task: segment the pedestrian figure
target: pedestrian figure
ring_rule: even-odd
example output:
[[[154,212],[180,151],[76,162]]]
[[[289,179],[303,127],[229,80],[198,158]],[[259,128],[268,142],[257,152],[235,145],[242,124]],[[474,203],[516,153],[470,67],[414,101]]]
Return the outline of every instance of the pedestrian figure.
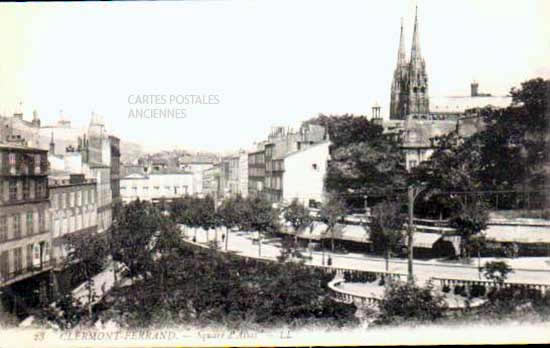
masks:
[[[328,256],[327,263],[328,266],[331,266],[332,264],[332,260],[331,256]]]

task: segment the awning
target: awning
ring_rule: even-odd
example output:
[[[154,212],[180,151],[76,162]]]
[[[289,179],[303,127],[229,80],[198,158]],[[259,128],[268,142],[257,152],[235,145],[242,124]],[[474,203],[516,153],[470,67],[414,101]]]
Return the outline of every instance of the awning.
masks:
[[[327,226],[323,223],[317,222],[313,222],[310,226],[298,232],[298,238],[304,239],[317,240],[317,241],[323,238],[323,234],[326,230]],[[282,230],[283,233],[291,235],[295,235],[294,229],[288,221],[284,226]]]
[[[541,244],[546,243],[550,244],[550,227],[546,226],[532,226],[510,225],[489,225],[487,229],[484,232],[485,236],[490,240],[498,242],[513,242],[523,244]]]
[[[364,243],[371,243],[369,238],[369,234],[363,226],[355,225],[346,225],[338,224],[335,226],[334,237],[336,239],[350,241]],[[331,238],[330,234],[325,237],[327,238]]]
[[[433,244],[442,237],[440,234],[432,233],[419,232],[415,232],[413,235],[413,247],[428,248],[432,248]]]

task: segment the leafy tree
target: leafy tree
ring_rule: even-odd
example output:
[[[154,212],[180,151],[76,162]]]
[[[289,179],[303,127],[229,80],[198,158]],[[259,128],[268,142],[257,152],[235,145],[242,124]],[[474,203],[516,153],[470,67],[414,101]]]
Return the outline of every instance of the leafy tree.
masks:
[[[522,83],[520,88],[511,88],[512,104],[509,108],[495,110],[488,108],[481,110],[488,128],[480,135],[485,143],[485,151],[483,159],[486,165],[482,173],[485,183],[496,188],[507,188],[519,184],[525,184],[535,186],[543,185],[548,179],[548,175],[544,168],[544,164],[549,162],[548,150],[550,145],[550,138],[547,136],[550,130],[550,114],[549,110],[550,80],[535,78]],[[500,169],[504,167],[509,169],[505,171]]]
[[[225,246],[227,251],[228,246],[230,230],[236,227],[240,227],[246,225],[246,223],[243,223],[247,216],[246,211],[246,200],[240,195],[235,196],[224,200],[218,210],[220,215],[221,223],[226,227],[225,240]]]
[[[509,274],[513,272],[513,271],[507,263],[503,261],[490,261],[492,262],[487,262],[483,268],[484,275],[487,279],[492,280],[501,285],[502,285],[507,278]]]
[[[335,227],[337,223],[345,217],[346,213],[346,207],[345,202],[341,199],[335,194],[329,194],[325,203],[321,207],[319,214],[322,221],[327,225],[327,229],[324,233],[325,235],[330,233],[331,237],[331,249],[334,253],[334,237]]]
[[[439,192],[494,190],[513,190],[524,186],[538,187],[548,181],[548,174],[545,168],[550,161],[548,156],[550,143],[548,136],[550,117],[548,110],[548,95],[550,95],[550,81],[538,78],[524,82],[520,89],[511,89],[512,103],[508,108],[498,109],[487,107],[475,110],[484,120],[486,128],[465,139],[456,132],[433,139],[439,146],[428,161],[424,162],[414,169],[412,177],[414,181],[426,182],[430,186],[425,195],[428,199]],[[443,201],[441,206],[451,206],[460,209],[456,202],[456,198],[448,194],[443,196],[447,201]],[[449,212],[450,216],[456,212]]]
[[[353,314],[356,308],[352,305],[340,304],[333,301],[326,285],[332,277],[316,270],[292,263],[269,263],[253,260],[246,260],[235,256],[195,247],[183,243],[171,251],[163,253],[157,263],[158,271],[153,273],[150,281],[138,281],[128,287],[116,289],[109,304],[113,308],[112,312],[124,314],[114,318],[123,326],[132,328],[168,325],[226,323],[237,326],[252,323],[272,326],[275,322],[287,324],[317,320],[329,320],[344,324],[354,323]]]
[[[154,207],[151,203],[144,201],[136,200],[123,207],[120,217],[113,225],[112,230],[112,243],[114,260],[123,263],[128,268],[129,276],[133,278],[140,276],[147,278],[149,269],[152,262],[152,256],[150,248],[152,238],[159,229],[162,221],[162,217],[158,209]]]
[[[372,211],[372,219],[369,230],[369,237],[375,248],[383,252],[386,263],[385,269],[389,272],[389,260],[391,251],[398,247],[404,236],[403,233],[403,228],[406,218],[401,211],[401,206],[398,202],[392,201],[383,201],[375,206]]]
[[[327,191],[336,192],[342,194],[367,194],[371,196],[382,196],[391,193],[397,189],[403,189],[406,184],[407,173],[403,165],[404,159],[399,142],[384,134],[383,127],[364,117],[345,114],[341,116],[328,116],[322,115],[305,123],[324,125],[328,130],[331,142],[331,160],[328,165],[325,183]]]
[[[87,294],[86,305],[88,309],[89,318],[92,316],[92,309],[93,303],[97,297],[95,290],[94,281],[93,277],[104,268],[109,253],[109,249],[107,241],[103,235],[97,234],[91,234],[84,237],[80,234],[69,234],[64,237],[69,251],[64,261],[66,266],[75,265],[74,269],[76,273],[72,275],[85,280],[85,287]]]
[[[39,309],[32,311],[32,315],[36,318],[37,323],[41,326],[50,325],[52,324],[58,327],[62,330],[72,329],[78,326],[82,326],[82,319],[90,315],[86,310],[79,306],[78,302],[70,292],[59,297],[54,304],[49,304]]]
[[[198,199],[197,206],[198,209],[194,212],[197,216],[199,222],[199,226],[207,233],[207,241],[208,239],[210,229],[216,228],[218,224],[218,216],[216,212],[215,202],[213,196],[208,195],[202,199]]]
[[[259,238],[258,242],[259,244],[259,252],[261,255],[261,237],[263,233],[275,233],[279,231],[279,217],[278,210],[272,207],[271,203],[267,200],[258,196],[250,199],[248,201],[249,208],[247,210],[248,219],[247,223],[251,231],[257,231]]]
[[[422,287],[413,283],[393,282],[388,284],[385,290],[384,296],[379,305],[380,312],[376,322],[379,324],[399,324],[416,321],[423,322],[430,322],[442,318],[447,306],[443,296],[434,292],[433,286],[430,282],[426,287]]]
[[[487,206],[483,201],[478,199],[468,205],[464,204],[462,210],[452,217],[450,221],[451,227],[454,227],[461,238],[460,244],[461,250],[461,255],[464,257],[469,258],[472,241],[473,237],[479,235],[481,231],[486,229],[489,218]]]
[[[297,242],[298,234],[311,224],[313,220],[307,208],[295,198],[291,203],[285,210],[283,215],[285,219],[290,222],[294,230],[295,237],[294,242],[296,247],[298,243]]]

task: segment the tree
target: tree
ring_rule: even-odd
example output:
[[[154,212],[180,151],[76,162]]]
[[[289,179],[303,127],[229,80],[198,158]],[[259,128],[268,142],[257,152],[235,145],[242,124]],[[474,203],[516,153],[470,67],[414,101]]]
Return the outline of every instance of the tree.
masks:
[[[335,227],[338,222],[346,215],[346,207],[345,202],[341,199],[335,194],[328,194],[326,202],[322,205],[319,213],[322,221],[327,225],[327,229],[324,233],[325,235],[330,233],[331,237],[331,249],[334,253],[334,237]]]
[[[513,271],[507,263],[503,261],[494,261],[490,262],[487,262],[483,268],[484,276],[488,279],[493,281],[498,284],[502,285],[507,278],[509,274],[513,272]]]
[[[254,197],[248,200],[249,206],[248,215],[248,225],[252,231],[257,231],[258,233],[259,254],[261,255],[261,239],[262,233],[274,233],[279,231],[279,215],[277,209],[274,209],[269,201],[261,197]]]
[[[472,240],[473,237],[478,235],[482,231],[486,229],[489,218],[487,206],[482,200],[476,199],[475,201],[469,204],[464,204],[461,211],[451,218],[450,223],[451,227],[454,227],[461,238],[460,242],[461,256],[469,259]]]
[[[383,252],[386,263],[385,271],[389,272],[389,260],[391,251],[397,247],[403,239],[403,228],[406,218],[401,211],[401,206],[398,202],[392,201],[384,201],[374,206],[372,213],[372,221],[369,227],[369,237],[375,248]]]
[[[377,321],[378,324],[399,324],[412,321],[429,322],[442,318],[447,306],[443,295],[436,294],[431,283],[424,287],[419,286],[413,283],[392,282],[386,287],[384,296],[379,305],[380,311]]]
[[[112,226],[112,243],[114,260],[123,263],[128,268],[129,276],[133,278],[140,276],[147,278],[152,262],[152,256],[150,248],[150,244],[154,235],[160,228],[162,217],[158,209],[154,207],[151,203],[144,201],[136,200],[124,206],[121,212],[120,217]]]
[[[505,188],[520,184],[539,186],[548,181],[548,173],[544,169],[544,164],[548,164],[549,160],[550,140],[548,136],[550,129],[550,80],[535,78],[522,83],[520,88],[512,88],[510,93],[512,97],[512,103],[508,108],[494,110],[490,108],[484,108],[481,112],[487,125],[486,131],[482,133],[485,144],[485,155],[483,159],[487,165],[482,174],[485,182],[489,185]],[[503,172],[501,165],[509,169]]]
[[[327,173],[325,180],[326,191],[335,192],[345,195],[352,193],[356,195],[383,196],[405,187],[406,183],[407,172],[404,166],[404,155],[396,138],[387,136],[381,126],[363,116],[357,116],[346,114],[339,116],[332,116],[320,115],[316,118],[307,121],[303,124],[313,124],[325,126],[331,141],[330,153],[331,159],[328,164]]]
[[[318,270],[291,263],[269,263],[253,260],[244,260],[240,257],[193,246],[183,243],[171,252],[164,252],[156,264],[157,270],[149,281],[138,281],[127,287],[117,288],[109,304],[113,307],[113,313],[124,313],[115,318],[121,326],[129,328],[187,324],[200,325],[213,322],[225,323],[237,328],[247,324],[271,326],[281,324],[298,324],[318,320],[342,325],[356,322],[353,315],[356,309],[354,305],[338,303],[331,299],[327,284],[333,277]],[[226,270],[237,270],[230,273]]]
[[[521,186],[538,187],[548,181],[548,172],[544,169],[550,161],[549,154],[550,139],[547,135],[550,127],[550,114],[548,103],[550,92],[550,81],[539,78],[523,82],[520,89],[511,89],[512,103],[508,108],[497,109],[489,107],[474,110],[484,121],[486,128],[465,139],[456,132],[433,139],[439,145],[428,161],[424,162],[414,169],[412,177],[416,181],[428,182],[430,189],[426,191],[426,198],[437,192],[493,190],[514,190]],[[447,195],[447,199],[453,199]]]
[[[202,199],[199,199],[197,205],[198,209],[194,212],[197,216],[199,222],[199,226],[206,232],[208,243],[209,230],[216,227],[218,224],[218,217],[216,211],[215,201],[213,197],[208,195]]]
[[[233,197],[224,200],[218,210],[221,222],[226,228],[225,239],[225,247],[227,252],[228,247],[230,230],[236,227],[239,227],[244,219],[246,214],[246,203],[240,194],[235,197]]]
[[[297,242],[298,234],[302,231],[313,222],[313,220],[308,209],[301,203],[300,203],[296,197],[291,203],[285,210],[283,215],[286,220],[290,222],[294,230],[294,234],[295,236],[294,240],[295,248],[297,248]]]
[[[84,236],[81,234],[70,234],[65,236],[65,241],[69,251],[64,261],[66,266],[75,265],[74,269],[76,273],[72,275],[85,280],[85,289],[87,293],[86,305],[88,309],[88,313],[90,318],[92,317],[92,309],[93,303],[97,297],[95,290],[94,281],[93,277],[104,267],[109,251],[108,243],[104,236],[99,234],[91,234]]]

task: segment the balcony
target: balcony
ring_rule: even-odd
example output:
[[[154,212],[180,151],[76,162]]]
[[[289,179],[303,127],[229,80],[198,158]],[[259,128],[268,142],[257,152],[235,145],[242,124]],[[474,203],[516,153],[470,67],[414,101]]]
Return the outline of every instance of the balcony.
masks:
[[[35,265],[17,270],[13,270],[7,274],[0,275],[0,287],[6,286],[33,276],[52,269],[56,266],[57,262],[56,258],[51,258],[50,260],[41,262],[41,265]]]

